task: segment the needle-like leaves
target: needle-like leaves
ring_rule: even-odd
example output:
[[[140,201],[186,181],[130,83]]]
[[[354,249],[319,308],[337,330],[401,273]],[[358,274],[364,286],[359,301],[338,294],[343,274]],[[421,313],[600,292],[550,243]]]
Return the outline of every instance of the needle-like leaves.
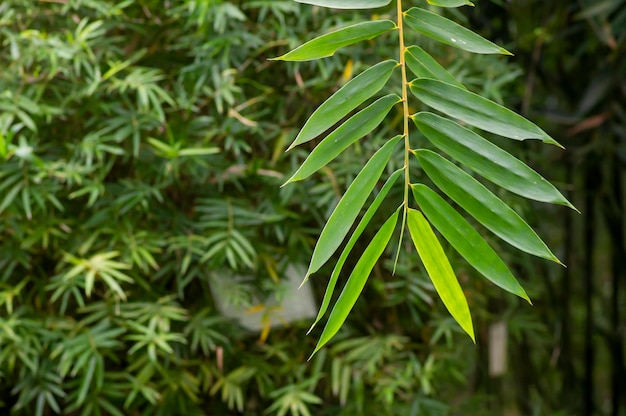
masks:
[[[275,60],[294,61],[309,61],[331,56],[339,49],[358,42],[371,39],[396,28],[395,22],[387,20],[380,20],[360,23],[342,28],[309,41],[284,55],[273,59]]]
[[[564,205],[574,209],[573,205],[551,184],[536,172],[518,159],[472,131],[459,125],[455,122],[432,113],[422,112],[412,117],[419,130],[437,147],[467,167],[493,182],[512,192],[530,199],[545,202]]]
[[[408,10],[405,14],[405,20],[408,26],[422,34],[445,44],[470,52],[481,54],[505,54],[512,55],[507,50],[493,43],[472,31],[452,21],[437,14],[424,9],[415,7]]]
[[[436,153],[429,150],[422,149],[415,152],[416,156],[425,172],[435,184],[439,188],[477,220],[495,234],[515,247],[525,252],[562,264],[526,222],[511,208],[479,182],[454,164]]]
[[[365,213],[343,250],[334,268],[330,278],[317,316],[314,322],[308,332],[310,332],[323,316],[329,305],[340,273],[347,258],[358,239],[395,183],[403,172],[403,169],[397,169],[387,180],[374,200]]]
[[[520,115],[490,100],[468,91],[438,80],[421,78],[410,82],[410,88],[413,94],[425,104],[451,117],[456,118],[483,130],[516,140],[535,139],[562,147],[559,143],[537,126]]]
[[[470,337],[475,341],[473,326],[467,301],[445,253],[427,220],[419,210],[408,209],[407,223],[412,240],[431,280],[436,290],[449,312]]]
[[[373,189],[389,159],[396,144],[401,140],[403,136],[396,136],[385,144],[367,163],[347,190],[328,220],[319,238],[314,250],[306,276],[316,272],[331,256],[336,250],[344,239],[369,195]]]
[[[347,83],[323,103],[310,117],[305,124],[287,151],[300,144],[310,141],[331,127],[357,107],[382,89],[389,79],[393,71],[398,65],[396,61],[388,60],[377,64],[369,68],[359,75]]]
[[[325,326],[312,355],[313,355],[329,341],[338,331],[343,324],[350,311],[356,302],[374,266],[384,251],[392,235],[397,222],[399,211],[396,211],[383,225],[378,231],[358,261],[332,310],[328,321]]]
[[[457,80],[430,55],[418,46],[413,45],[407,48],[405,52],[405,60],[410,70],[419,78],[428,78],[437,79],[442,81],[459,87],[465,89],[465,86]]]
[[[453,208],[440,196],[425,185],[419,184],[412,187],[415,199],[426,217],[443,236],[467,262],[489,280],[498,286],[530,302],[526,293],[503,261],[475,229]]]
[[[384,6],[390,3],[392,0],[296,0],[297,2],[307,4],[320,6],[329,8],[344,9],[363,9],[376,8]]]
[[[327,164],[352,144],[372,131],[381,123],[394,105],[402,100],[396,94],[391,94],[379,99],[353,116],[320,142],[289,180],[285,184],[301,180],[309,176]]]

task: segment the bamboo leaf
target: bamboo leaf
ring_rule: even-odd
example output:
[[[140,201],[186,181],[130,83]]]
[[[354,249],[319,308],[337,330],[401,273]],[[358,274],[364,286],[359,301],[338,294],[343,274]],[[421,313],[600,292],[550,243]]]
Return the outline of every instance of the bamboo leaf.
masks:
[[[468,304],[462,289],[442,248],[430,225],[419,210],[408,209],[407,223],[412,240],[428,274],[437,292],[448,310],[464,331],[475,341],[474,331]]]
[[[390,3],[392,0],[296,0],[297,2],[307,4],[320,6],[329,8],[344,9],[363,9],[376,8],[384,6]]]
[[[325,313],[330,303],[338,278],[343,266],[356,242],[393,186],[404,170],[399,168],[391,175],[381,189],[381,190],[367,210],[343,250],[333,270],[328,284],[318,313],[316,319],[307,333],[309,333],[321,319]]]
[[[494,102],[473,93],[437,80],[421,78],[410,82],[410,88],[413,94],[425,104],[451,117],[458,119],[483,130],[516,140],[535,139],[561,147],[559,143],[537,126],[520,115]]]
[[[309,41],[284,55],[271,60],[296,61],[309,61],[331,56],[339,49],[358,42],[371,39],[396,28],[395,22],[387,20],[379,20],[360,23],[342,28]]]
[[[530,302],[526,293],[505,264],[497,254],[474,228],[453,208],[440,196],[425,185],[419,184],[412,187],[414,197],[422,211],[429,221],[468,263],[489,280],[498,286]]]
[[[478,181],[446,159],[432,151],[423,149],[414,151],[423,169],[434,183],[439,188],[477,220],[495,234],[515,247],[525,252],[562,264],[526,222],[513,210]]]
[[[465,89],[465,86],[455,78],[430,55],[418,46],[410,46],[405,52],[405,60],[410,70],[419,78],[430,78],[439,80],[459,87]]]
[[[382,226],[373,238],[357,263],[332,310],[329,318],[314,350],[311,357],[330,340],[340,329],[363,289],[366,282],[373,268],[389,242],[396,225],[399,211],[396,211]]]
[[[377,64],[369,68],[346,84],[323,103],[309,118],[288,150],[300,144],[310,141],[331,127],[357,107],[382,89],[389,79],[393,71],[398,65],[396,61],[388,60]]]
[[[470,130],[461,126],[455,122],[432,113],[422,112],[412,117],[419,130],[437,147],[470,169],[498,185],[512,192],[530,199],[545,202],[564,205],[574,209],[573,205],[551,184],[540,175],[521,161],[492,143]]]
[[[507,50],[495,44],[472,31],[442,16],[424,9],[414,7],[404,13],[405,20],[408,26],[422,34],[443,43],[469,52],[483,54],[503,54],[512,55]]]
[[[312,174],[327,164],[352,144],[372,131],[381,123],[394,105],[402,100],[396,94],[391,94],[379,99],[353,116],[320,142],[289,180],[283,186],[290,183],[304,179]]]
[[[427,0],[428,3],[439,7],[453,8],[460,7],[465,5],[474,6],[474,5],[471,1],[467,0]]]
[[[396,144],[401,140],[403,136],[396,136],[379,149],[363,168],[349,187],[329,218],[316,244],[306,276],[316,272],[334,253],[344,239],[369,195],[373,189],[389,159]]]

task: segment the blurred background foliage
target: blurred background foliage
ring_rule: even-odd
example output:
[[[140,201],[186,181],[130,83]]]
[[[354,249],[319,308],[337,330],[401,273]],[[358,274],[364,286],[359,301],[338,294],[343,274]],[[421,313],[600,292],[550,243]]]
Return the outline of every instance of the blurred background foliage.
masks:
[[[400,121],[392,115],[387,126],[344,153],[321,174],[296,186],[278,187],[304,157],[304,151],[283,152],[307,117],[329,94],[365,67],[396,50],[392,35],[377,43],[365,42],[318,63],[278,64],[266,61],[316,34],[372,14],[329,11],[284,0],[46,0],[3,0],[0,11],[0,412],[21,415],[259,415],[626,415],[624,347],[626,260],[624,237],[624,173],[626,133],[626,0],[481,1],[452,15],[517,54],[514,58],[477,57],[418,39],[474,91],[507,104],[537,122],[568,148],[565,152],[527,142],[507,148],[559,184],[584,214],[508,198],[568,264],[567,270],[500,247],[536,305],[531,307],[489,286],[458,258],[456,267],[473,309],[478,345],[469,343],[439,303],[415,256],[402,257],[394,276],[391,261],[381,262],[340,336],[310,362],[306,361],[317,337],[304,337],[309,321],[267,327],[258,334],[218,312],[216,298],[251,313],[267,310],[263,298],[284,292],[286,267],[306,263],[324,220],[362,163]],[[488,363],[503,349],[509,369],[496,372]],[[325,286],[324,271],[310,281],[318,300]],[[214,291],[216,278],[237,282]],[[393,14],[391,7],[375,13]]]

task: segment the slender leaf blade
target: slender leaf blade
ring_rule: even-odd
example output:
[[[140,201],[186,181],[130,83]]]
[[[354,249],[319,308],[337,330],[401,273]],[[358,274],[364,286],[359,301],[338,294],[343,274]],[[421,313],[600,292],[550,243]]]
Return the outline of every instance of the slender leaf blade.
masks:
[[[427,0],[428,3],[439,7],[452,8],[460,7],[466,5],[471,6],[475,6],[473,5],[475,4],[468,0]]]
[[[482,130],[488,131],[515,140],[536,139],[551,144],[562,147],[558,142],[533,123],[516,113],[490,100],[468,91],[438,80],[422,78],[410,82],[410,89],[417,98],[427,105],[449,116],[463,121]]]
[[[406,49],[405,54],[405,60],[410,70],[419,78],[426,78],[437,79],[442,81],[459,87],[465,89],[465,86],[455,78],[430,55],[418,46],[413,45]]]
[[[365,250],[356,265],[332,310],[328,320],[313,352],[312,356],[330,340],[340,329],[363,289],[366,282],[374,266],[384,251],[389,242],[397,223],[399,211],[396,211],[383,225],[378,231]]]
[[[562,264],[533,230],[516,212],[479,182],[454,164],[438,154],[429,150],[422,149],[414,152],[425,172],[434,183],[440,189],[478,221],[495,234],[513,246],[527,253]]]
[[[296,0],[297,2],[306,4],[315,5],[328,8],[343,9],[366,9],[383,7],[391,2],[391,0]]]
[[[391,155],[396,144],[401,140],[403,136],[396,136],[380,148],[363,168],[349,187],[329,218],[321,233],[314,250],[306,276],[315,272],[329,259],[339,246],[347,234],[383,171]]]
[[[356,141],[373,131],[385,118],[393,106],[401,101],[400,97],[394,94],[390,94],[379,99],[353,116],[344,123],[320,142],[289,180],[284,185],[301,180],[306,178],[327,164]]]
[[[364,40],[369,40],[396,28],[395,23],[389,20],[379,20],[377,21],[370,21],[348,26],[318,37],[277,58],[273,58],[273,60],[293,61],[309,61],[331,56],[338,50],[342,48]]]
[[[476,230],[470,225],[468,221],[446,202],[442,197],[425,185],[420,184],[412,186],[414,197],[422,211],[429,221],[466,261],[486,278],[501,288],[526,300],[530,303],[530,299],[523,288],[515,278],[506,265],[498,255]]]
[[[453,121],[429,112],[420,112],[412,117],[416,125],[425,137],[441,150],[470,169],[496,184],[512,192],[530,199],[545,202],[564,205],[574,209],[573,205],[550,183],[535,171],[518,159],[477,134]]]
[[[399,64],[393,60],[388,60],[377,64],[369,68],[351,80],[347,83],[323,103],[310,117],[305,124],[288,150],[300,144],[310,141],[331,127],[357,107],[382,89],[389,79],[394,70]]]
[[[501,54],[512,55],[507,50],[495,44],[472,31],[440,15],[421,8],[413,7],[403,14],[407,25],[416,31],[435,40],[443,43],[469,52],[481,54]]]
[[[430,225],[421,212],[413,209],[408,209],[407,223],[410,235],[425,268],[437,292],[448,310],[461,327],[475,342],[475,338],[471,316],[467,300],[447,258],[444,251]]]
[[[319,310],[316,318],[308,332],[310,332],[321,319],[325,313],[329,305],[340,273],[353,247],[360,236],[397,180],[403,172],[403,169],[398,169],[389,177],[372,203],[368,208],[343,250],[333,270],[328,284]]]

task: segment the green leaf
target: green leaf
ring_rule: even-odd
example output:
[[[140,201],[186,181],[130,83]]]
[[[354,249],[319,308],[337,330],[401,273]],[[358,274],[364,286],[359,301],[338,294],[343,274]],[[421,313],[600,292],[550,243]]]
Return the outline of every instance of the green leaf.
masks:
[[[421,78],[410,82],[410,88],[413,94],[425,104],[451,117],[456,118],[483,130],[516,140],[535,139],[561,147],[559,143],[537,126],[520,115],[496,103],[471,92],[437,80]]]
[[[403,169],[398,169],[391,175],[381,189],[381,190],[367,210],[343,250],[333,270],[328,284],[316,319],[307,333],[309,333],[321,319],[325,313],[330,303],[338,278],[343,266],[355,244],[394,184],[404,171]]]
[[[467,0],[427,0],[428,3],[432,5],[440,7],[453,8],[460,7],[465,5],[474,6],[474,5],[471,1]]]
[[[398,65],[396,61],[388,60],[377,64],[369,68],[346,84],[323,103],[309,118],[288,150],[300,144],[310,141],[331,127],[353,110],[365,101],[382,89],[389,79],[393,71]]]
[[[432,113],[422,112],[412,117],[419,130],[437,147],[470,169],[478,173],[487,179],[508,190],[524,197],[539,201],[564,205],[574,209],[573,205],[551,184],[531,168],[507,152],[470,130],[461,126],[455,122]]]
[[[396,144],[401,140],[403,136],[396,136],[379,149],[363,168],[349,187],[329,218],[316,244],[306,276],[316,272],[333,254],[346,236],[368,196],[372,191],[387,163]]]
[[[498,286],[530,302],[526,293],[505,264],[497,254],[474,228],[453,208],[438,194],[423,184],[419,184],[412,187],[414,197],[425,216],[443,236],[468,263],[489,280]]]
[[[344,9],[363,9],[376,8],[384,6],[390,3],[392,0],[296,0],[297,2],[307,4],[320,6],[329,8]]]
[[[273,60],[296,61],[309,61],[331,56],[339,49],[358,42],[371,39],[396,28],[395,22],[387,20],[379,20],[360,23],[342,28],[327,34],[318,37],[279,57],[271,59]]]
[[[394,105],[402,100],[396,94],[391,94],[379,99],[353,116],[320,142],[289,180],[284,185],[306,178],[327,164],[352,144],[372,131],[381,123]]]
[[[423,149],[414,151],[423,169],[434,183],[439,188],[477,220],[495,234],[515,247],[525,252],[562,264],[526,222],[513,210],[478,181],[449,161],[438,154],[428,150]]]
[[[437,79],[442,81],[459,87],[465,89],[465,87],[444,68],[430,55],[418,46],[411,46],[405,50],[405,60],[410,70],[419,78],[428,78]]]
[[[468,304],[462,289],[442,248],[430,225],[419,210],[408,209],[407,223],[412,240],[435,288],[447,309],[465,332],[475,341],[474,331]]]
[[[435,13],[419,8],[412,8],[404,13],[406,24],[416,31],[424,35],[443,43],[469,52],[483,54],[503,54],[512,55],[507,50],[493,43],[472,31],[454,22]]]
[[[330,340],[340,329],[363,289],[366,282],[373,268],[389,242],[397,222],[399,209],[388,219],[378,231],[358,261],[347,282],[332,310],[329,318],[311,357]]]

